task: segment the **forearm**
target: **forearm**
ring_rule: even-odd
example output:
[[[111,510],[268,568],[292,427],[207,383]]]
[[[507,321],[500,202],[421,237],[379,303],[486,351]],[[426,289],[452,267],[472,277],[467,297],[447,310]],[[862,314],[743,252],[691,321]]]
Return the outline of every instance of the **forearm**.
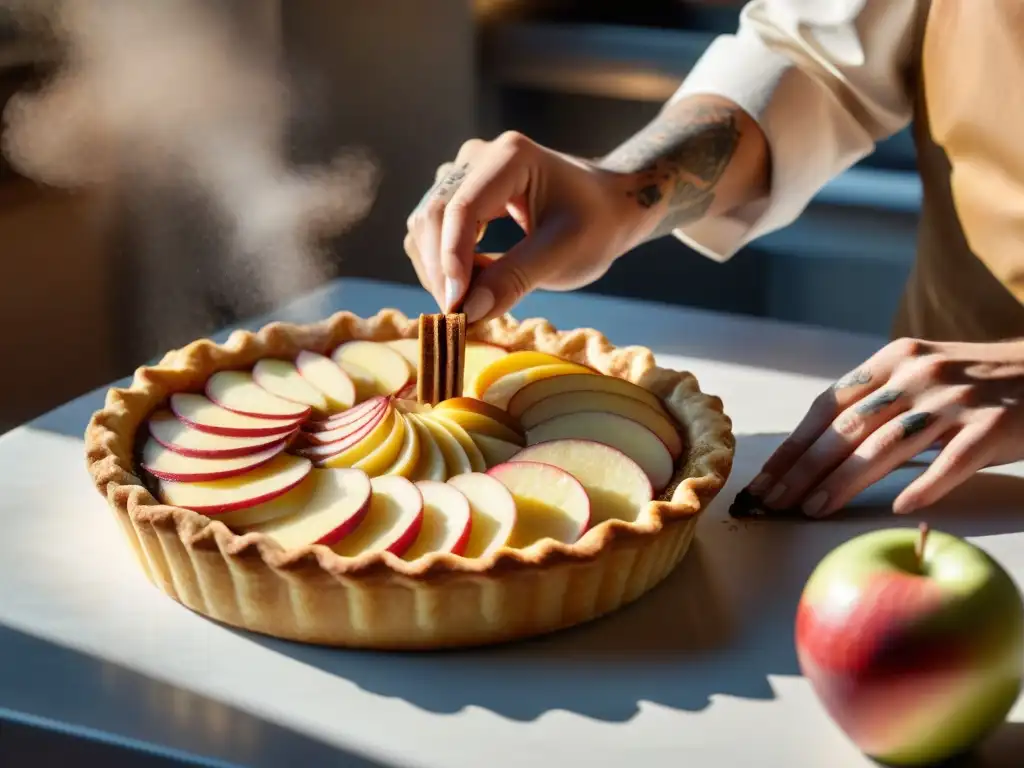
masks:
[[[601,168],[631,176],[626,194],[642,209],[644,222],[640,229],[637,243],[659,237],[707,216],[722,215],[767,196],[769,190],[770,162],[766,139],[757,123],[734,103],[716,96],[691,96],[668,105],[652,122],[600,161]]]

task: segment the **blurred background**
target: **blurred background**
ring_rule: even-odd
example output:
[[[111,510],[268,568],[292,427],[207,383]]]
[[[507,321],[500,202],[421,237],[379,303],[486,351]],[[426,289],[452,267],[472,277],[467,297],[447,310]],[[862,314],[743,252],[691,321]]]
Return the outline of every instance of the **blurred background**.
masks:
[[[273,293],[237,291],[222,301],[216,289],[224,242],[206,206],[183,191],[123,181],[67,191],[26,179],[0,160],[0,353],[5,374],[0,381],[0,432],[83,392],[121,376],[167,349],[257,313],[332,276],[359,276],[415,284],[415,277],[401,250],[406,217],[431,181],[437,165],[453,156],[464,139],[517,129],[552,147],[586,156],[602,155],[653,117],[715,35],[734,30],[740,3],[717,0],[344,0],[210,0],[254,58],[278,63],[291,89],[284,145],[290,162],[305,166],[326,163],[343,147],[361,146],[371,151],[380,170],[375,202],[366,217],[331,240],[314,280],[283,280]],[[823,189],[802,219],[719,266],[669,239],[647,244],[587,291],[885,335],[912,260],[920,191],[911,139],[904,132],[883,144],[877,153]],[[59,41],[0,12],[0,108],[14,95],[43,83],[66,55]],[[489,232],[486,250],[502,250],[518,236],[513,226],[495,226]],[[151,94],[159,99],[161,82],[154,77]],[[51,109],[46,120],[60,122],[61,114]]]

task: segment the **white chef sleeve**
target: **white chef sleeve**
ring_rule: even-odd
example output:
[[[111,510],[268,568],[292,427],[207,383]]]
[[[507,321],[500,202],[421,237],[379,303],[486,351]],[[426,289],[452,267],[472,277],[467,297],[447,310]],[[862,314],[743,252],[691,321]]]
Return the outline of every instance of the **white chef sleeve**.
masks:
[[[742,10],[737,34],[721,36],[712,43],[670,101],[697,94],[715,94],[736,102],[758,122],[767,139],[771,160],[771,185],[768,199],[719,216],[708,216],[673,232],[679,239],[710,258],[724,262],[750,241],[793,222],[823,185],[873,151],[876,142],[897,132],[909,123],[913,105],[907,82],[919,3],[914,0],[752,0]]]

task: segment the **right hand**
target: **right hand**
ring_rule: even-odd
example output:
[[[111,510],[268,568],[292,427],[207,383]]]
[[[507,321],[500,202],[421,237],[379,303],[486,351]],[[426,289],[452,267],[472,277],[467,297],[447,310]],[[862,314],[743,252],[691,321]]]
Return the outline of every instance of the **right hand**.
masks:
[[[643,231],[655,225],[648,221],[651,211],[638,204],[632,192],[635,183],[631,176],[602,169],[593,163],[545,148],[518,133],[509,132],[490,142],[476,139],[465,142],[454,161],[438,169],[437,180],[408,219],[405,248],[421,282],[446,312],[465,297],[464,309],[470,322],[490,319],[508,311],[527,294],[537,288],[564,291],[587,285],[602,276],[617,257],[641,242]],[[475,247],[483,225],[508,213],[527,235],[507,253],[484,268],[469,286]]]

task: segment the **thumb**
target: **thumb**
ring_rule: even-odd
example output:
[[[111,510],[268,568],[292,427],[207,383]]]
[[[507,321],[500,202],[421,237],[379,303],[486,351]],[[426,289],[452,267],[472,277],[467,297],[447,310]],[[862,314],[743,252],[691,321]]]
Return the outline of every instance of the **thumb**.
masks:
[[[572,238],[568,227],[558,226],[551,222],[522,240],[504,255],[496,259],[476,258],[474,265],[474,276],[463,309],[469,323],[484,321],[508,312],[528,294],[544,283],[550,275],[556,273],[572,243]]]

